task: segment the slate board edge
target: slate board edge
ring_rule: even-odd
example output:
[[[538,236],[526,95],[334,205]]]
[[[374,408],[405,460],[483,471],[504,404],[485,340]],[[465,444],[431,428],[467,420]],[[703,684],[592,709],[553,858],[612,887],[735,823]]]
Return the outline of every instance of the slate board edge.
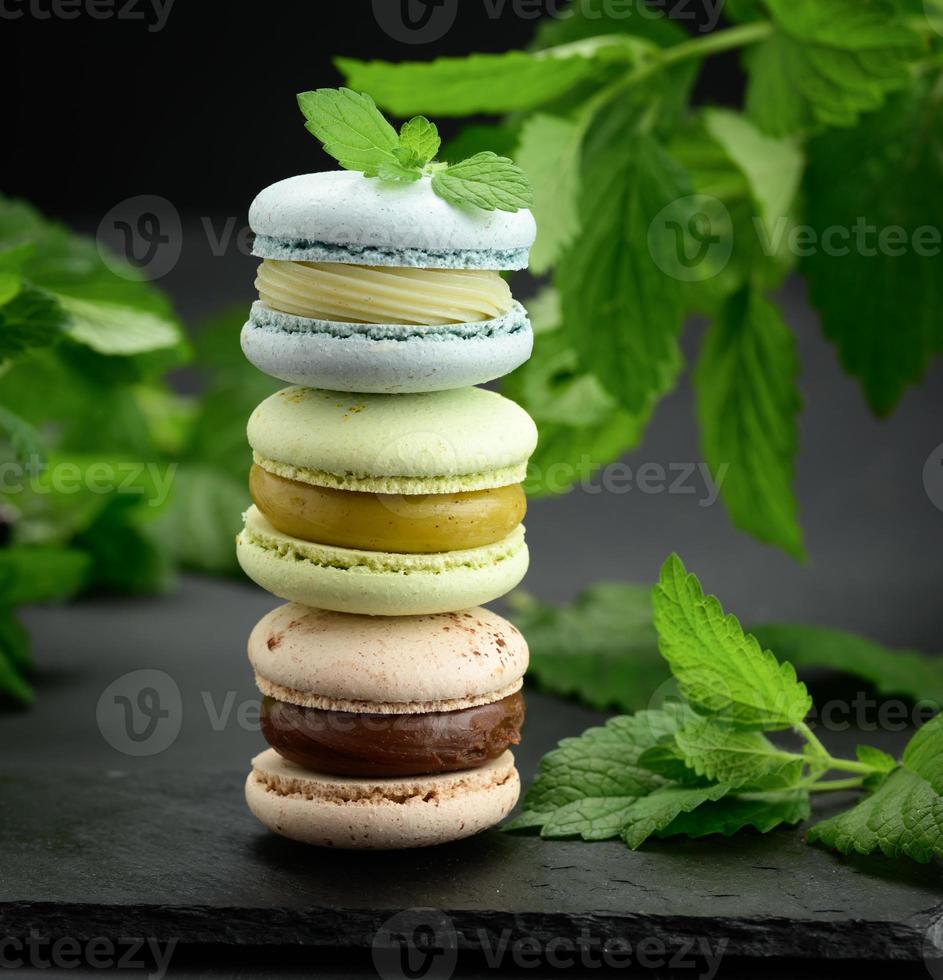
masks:
[[[556,937],[576,940],[582,933],[602,942],[618,936],[634,944],[647,937],[657,937],[671,949],[681,949],[702,939],[716,945],[725,939],[724,956],[760,959],[785,957],[837,961],[919,962],[927,958],[926,932],[933,917],[929,914],[916,916],[906,923],[852,919],[831,921],[762,917],[707,918],[628,914],[509,913],[462,909],[433,911],[448,915],[455,927],[459,950],[483,950],[530,935],[542,945]],[[284,945],[338,948],[369,948],[379,928],[397,909],[370,911],[361,909],[142,905],[134,906],[68,903],[0,902],[0,935],[26,938],[32,931],[49,938],[68,936],[84,941],[97,937],[117,938],[131,936],[189,945],[276,946]]]

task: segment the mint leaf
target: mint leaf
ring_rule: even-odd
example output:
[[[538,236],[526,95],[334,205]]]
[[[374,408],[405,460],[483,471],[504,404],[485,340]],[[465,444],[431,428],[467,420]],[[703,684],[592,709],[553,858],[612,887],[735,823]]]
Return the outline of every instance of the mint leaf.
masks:
[[[698,838],[714,834],[729,837],[743,829],[750,828],[764,834],[784,824],[795,825],[808,819],[811,812],[809,792],[798,790],[786,792],[746,794],[727,797],[717,801],[704,803],[692,812],[679,814],[671,823],[656,835],[663,838],[682,835],[693,838]]]
[[[677,555],[672,555],[663,566],[659,583],[653,590],[654,621],[659,638],[660,651],[668,662],[683,694],[698,713],[716,717],[744,730],[773,730],[789,728],[801,723],[811,709],[811,700],[804,685],[798,681],[791,665],[779,663],[771,652],[763,650],[752,635],[744,633],[736,616],[725,614],[717,598],[705,595],[696,577],[688,574]]]
[[[538,24],[534,47],[538,49],[564,45],[608,35],[620,35],[645,39],[661,47],[667,47],[685,40],[688,36],[683,27],[665,15],[652,16],[641,8],[635,8],[638,15],[625,16],[630,9],[619,4],[601,3],[596,0],[573,0],[563,16],[545,17]]]
[[[790,213],[801,181],[804,165],[803,155],[796,141],[792,139],[775,139],[765,135],[741,114],[726,109],[709,109],[703,114],[705,129],[746,177],[751,195],[759,210],[758,217],[763,220],[771,235],[776,225]]]
[[[39,434],[35,428],[19,416],[0,404],[0,435],[5,435],[9,441],[16,459],[21,462],[27,462],[31,460],[43,460],[45,456],[45,448]]]
[[[501,54],[476,54],[461,58],[440,58],[433,61],[391,63],[379,61],[366,62],[348,58],[339,58],[334,62],[351,88],[371,93],[380,105],[400,117],[422,113],[439,116],[464,116],[479,113],[500,114],[533,108],[554,101],[584,81],[605,78],[608,60],[631,57],[631,50],[613,40],[601,48],[595,46],[586,52],[572,51],[532,53],[512,51]]]
[[[778,28],[773,36],[747,52],[746,61],[749,71],[747,111],[759,126],[772,135],[785,135],[823,126],[852,126],[859,114],[878,108],[888,92],[909,83],[908,63],[921,53],[918,38],[903,23],[890,0],[832,0],[827,5],[818,0],[767,0],[766,5]]]
[[[69,319],[67,329],[70,337],[99,353],[107,355],[127,356],[176,347],[184,338],[176,323],[147,311],[62,296],[59,300]]]
[[[865,637],[839,630],[823,627],[800,625],[770,624],[755,627],[751,630],[763,646],[776,651],[777,655],[795,666],[831,669],[863,679],[873,685],[879,694],[886,696],[905,696],[917,701],[925,699],[943,705],[943,658],[909,650],[888,648]]]
[[[306,128],[321,141],[326,152],[333,157],[346,169],[363,172],[367,176],[378,176],[382,168],[388,179],[397,179],[390,175],[407,173],[394,155],[394,150],[401,146],[399,136],[368,95],[343,88],[339,89],[322,89],[301,93],[297,96],[298,104],[307,121]]]
[[[905,856],[922,863],[943,855],[943,727],[943,716],[938,716],[914,735],[904,754],[903,765],[890,773],[873,794],[848,811],[815,825],[809,832],[809,840],[848,853],[870,854],[879,851],[891,858]]]
[[[188,569],[219,575],[239,574],[233,542],[241,526],[241,515],[249,505],[249,494],[245,479],[238,479],[222,469],[197,463],[183,463],[175,476],[173,494],[167,507],[149,528],[169,551],[176,564]]]
[[[936,311],[943,305],[943,281],[939,274],[940,229],[943,225],[943,195],[928,190],[943,185],[943,106],[924,83],[911,92],[892,99],[879,113],[865,117],[855,129],[826,133],[809,144],[810,163],[805,185],[809,223],[819,236],[837,228],[845,237],[832,240],[833,248],[823,248],[824,242],[802,261],[801,270],[808,276],[811,301],[821,313],[824,333],[835,344],[845,370],[857,379],[872,410],[879,415],[889,415],[906,387],[923,379],[932,357],[943,350],[943,325]]]
[[[797,417],[802,402],[796,386],[798,363],[794,338],[774,306],[752,289],[744,289],[730,299],[707,333],[695,376],[698,412],[704,454],[721,488],[721,495],[735,524],[764,541],[777,545],[795,557],[803,558],[802,534],[797,519],[797,504],[791,487],[798,444]],[[720,466],[729,466],[722,481]]]
[[[527,638],[531,656],[529,674],[541,689],[558,695],[578,697],[582,702],[601,710],[613,707],[631,711],[647,706],[658,685],[666,679],[667,673],[657,651],[657,637],[652,624],[650,590],[641,586],[600,583],[585,591],[569,606],[557,607],[514,592],[508,599],[511,618]]]
[[[0,607],[0,647],[14,666],[19,669],[29,668],[32,664],[29,634],[12,610]]]
[[[559,747],[541,760],[538,778],[524,797],[522,814],[505,828],[510,830],[540,827],[543,837],[579,836],[590,841],[618,836],[624,824],[625,811],[638,799],[665,785],[663,778],[638,766],[638,757],[665,736],[672,734],[690,717],[690,712],[682,706],[668,705],[664,710],[641,712],[633,716],[620,716],[609,721],[605,727],[589,729],[579,737],[562,740]]]
[[[420,168],[435,159],[441,145],[441,140],[436,126],[423,116],[417,116],[403,125],[400,131],[399,140],[401,148],[414,154]]]
[[[624,820],[621,835],[630,848],[637,849],[651,836],[664,832],[682,815],[690,814],[708,802],[716,802],[728,794],[731,788],[727,783],[703,787],[690,787],[668,786],[656,790],[646,797],[633,801],[624,814]]]
[[[29,243],[0,251],[0,306],[4,305],[14,298],[23,286],[22,267],[32,251],[32,247]]]
[[[556,283],[560,293],[566,329],[578,351],[582,368],[596,375],[604,387],[629,413],[640,416],[673,385],[681,365],[678,337],[683,318],[683,295],[680,282],[663,271],[650,252],[650,231],[659,212],[689,193],[683,173],[651,137],[639,134],[627,124],[607,133],[598,131],[584,159],[581,209],[584,229],[557,265]],[[668,230],[655,225],[655,245],[660,249],[677,247]]]
[[[11,607],[65,600],[72,597],[87,585],[90,562],[87,555],[73,548],[19,546],[0,549],[0,590],[5,604]]]
[[[470,205],[485,210],[499,210],[512,212],[529,207],[533,202],[533,194],[527,175],[507,157],[501,157],[490,151],[485,151],[457,164],[452,164],[434,173],[432,179],[432,189],[437,195],[450,203],[460,206]]]
[[[521,167],[530,177],[534,190],[534,212],[539,233],[530,254],[530,267],[535,274],[542,274],[550,268],[565,248],[569,246],[580,230],[579,200],[580,196],[580,167],[582,155],[582,129],[578,123],[554,116],[538,114],[527,120],[522,129],[516,157]]]
[[[801,778],[803,763],[801,759],[795,759],[775,746],[761,732],[733,730],[727,725],[709,718],[700,718],[685,725],[673,738],[685,764],[697,774],[712,781],[729,783],[737,786],[756,785],[775,772],[778,782],[784,780],[796,783]],[[788,775],[782,772],[785,765],[789,767]]]
[[[33,348],[50,346],[61,339],[66,318],[57,300],[45,291],[31,287],[26,287],[17,291],[14,297],[0,309],[0,360]]]

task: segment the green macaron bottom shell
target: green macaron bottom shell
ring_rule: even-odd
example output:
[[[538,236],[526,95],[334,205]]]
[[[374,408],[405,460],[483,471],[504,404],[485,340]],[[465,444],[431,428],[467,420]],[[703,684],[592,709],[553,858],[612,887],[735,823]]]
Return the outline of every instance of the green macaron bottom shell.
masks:
[[[237,539],[237,557],[247,576],[271,594],[306,606],[353,614],[394,616],[435,614],[484,605],[512,591],[525,576],[530,560],[522,525],[498,543],[475,549],[437,554],[402,554],[362,551],[318,544],[287,536],[274,528],[254,506],[246,512],[245,527]]]
[[[527,268],[529,261],[529,248],[509,249],[432,249],[408,247],[401,248],[353,244],[337,244],[301,239],[286,239],[265,235],[256,235],[252,252],[255,257],[289,261],[323,262],[408,268],[471,269],[503,271],[515,271]]]

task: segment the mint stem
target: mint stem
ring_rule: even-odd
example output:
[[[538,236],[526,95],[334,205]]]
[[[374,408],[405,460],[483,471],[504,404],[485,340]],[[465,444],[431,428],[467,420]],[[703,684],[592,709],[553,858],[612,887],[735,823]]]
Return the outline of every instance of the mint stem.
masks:
[[[860,777],[847,779],[820,781],[816,780],[808,784],[807,788],[809,792],[832,792],[853,790],[862,788],[864,780]]]

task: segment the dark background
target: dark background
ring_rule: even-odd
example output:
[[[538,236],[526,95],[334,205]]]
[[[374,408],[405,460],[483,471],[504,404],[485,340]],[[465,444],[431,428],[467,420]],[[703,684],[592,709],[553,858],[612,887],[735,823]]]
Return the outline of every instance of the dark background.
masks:
[[[407,45],[391,39],[377,24],[369,1],[241,3],[176,0],[163,30],[152,33],[143,19],[5,19],[0,73],[4,76],[5,151],[0,157],[0,191],[29,198],[48,213],[94,234],[106,211],[134,194],[161,194],[181,213],[185,232],[182,259],[161,281],[193,330],[205,314],[251,301],[254,262],[237,244],[250,200],[262,187],[287,175],[331,166],[303,125],[293,99],[297,91],[341,82],[330,60],[337,55],[404,60],[524,46],[534,34],[535,21],[517,16],[510,3],[496,20],[486,0],[462,0],[456,24],[444,38],[431,45]],[[787,619],[850,627],[897,645],[940,648],[942,516],[923,486],[924,463],[942,440],[943,372],[935,366],[926,385],[908,392],[891,420],[879,422],[870,417],[855,383],[844,376],[805,299],[804,286],[796,280],[785,291],[786,314],[799,339],[805,400],[797,486],[810,557],[805,566],[733,529],[721,505],[701,507],[702,482],[695,494],[575,493],[533,504],[528,522],[534,564],[526,586],[540,596],[561,601],[593,581],[609,577],[651,581],[668,552],[676,548],[710,588],[747,619]],[[688,375],[660,406],[642,447],[627,458],[630,466],[700,461]],[[697,98],[738,105],[742,84],[735,56],[708,61]],[[696,356],[701,324],[692,323],[684,340],[689,362]],[[140,0],[131,12],[153,18],[152,9]],[[6,11],[15,11],[30,0],[7,0]],[[462,123],[442,121],[448,138]],[[704,5],[674,1],[676,11]],[[44,9],[54,0],[31,0]],[[526,297],[526,280],[516,287]]]

